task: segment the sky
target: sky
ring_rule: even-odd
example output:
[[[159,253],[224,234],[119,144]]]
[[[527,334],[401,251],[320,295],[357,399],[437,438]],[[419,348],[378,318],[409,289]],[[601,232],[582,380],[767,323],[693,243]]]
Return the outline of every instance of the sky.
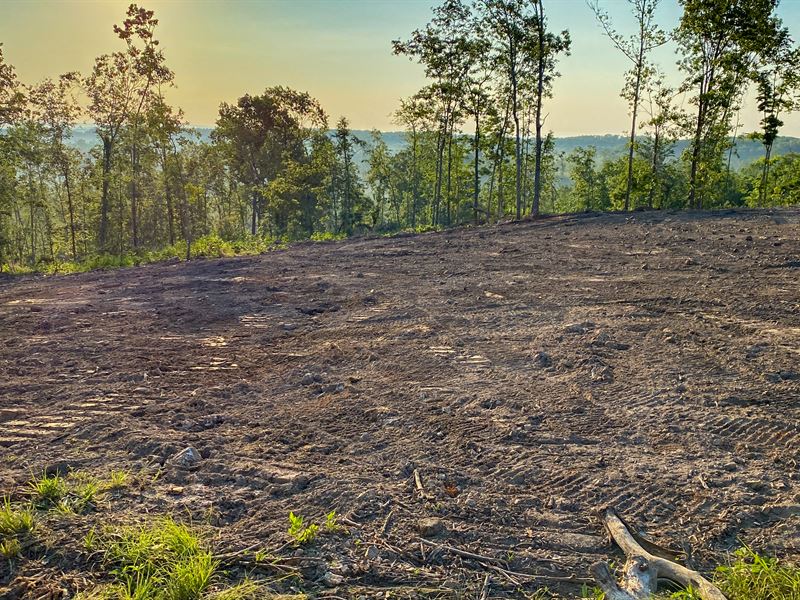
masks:
[[[160,22],[157,35],[169,66],[175,71],[177,87],[169,93],[169,100],[184,109],[187,120],[195,126],[213,125],[221,101],[232,102],[245,93],[258,93],[275,84],[307,91],[320,100],[333,121],[345,115],[356,129],[398,130],[391,117],[401,98],[410,96],[426,83],[421,66],[391,53],[391,40],[406,38],[416,28],[422,28],[430,18],[433,0],[142,0],[144,7],[154,10]],[[72,70],[89,71],[96,56],[123,48],[113,32],[113,24],[122,22],[128,2],[124,0],[0,0],[0,38],[7,61],[16,67],[19,78],[28,84]],[[573,135],[624,134],[629,126],[628,106],[619,95],[627,62],[603,35],[585,0],[544,0],[552,30],[570,29],[573,53],[559,62],[560,76],[546,107],[546,127],[560,137]],[[623,0],[600,0],[621,32],[631,31],[632,19]],[[680,81],[675,46],[664,46],[653,57],[675,85]],[[783,0],[779,12],[795,38],[800,37],[800,0]],[[681,15],[677,0],[661,0],[657,18],[663,29],[673,29]],[[758,116],[751,97],[741,113],[744,132],[758,129]],[[786,117],[782,134],[800,136],[800,113]]]

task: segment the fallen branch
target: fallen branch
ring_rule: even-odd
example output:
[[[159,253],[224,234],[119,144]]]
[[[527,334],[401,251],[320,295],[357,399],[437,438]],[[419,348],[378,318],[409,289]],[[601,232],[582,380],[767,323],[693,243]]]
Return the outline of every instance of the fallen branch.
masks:
[[[662,549],[648,542],[644,544],[640,543],[642,539],[635,535],[613,509],[607,509],[603,516],[604,524],[610,535],[627,557],[622,581],[618,584],[615,580],[606,562],[598,562],[591,567],[591,571],[599,587],[605,592],[607,600],[648,600],[657,590],[659,580],[667,580],[684,588],[692,587],[702,600],[727,600],[720,590],[700,574],[654,552],[665,553]],[[650,551],[646,550],[642,545],[647,545]]]
[[[513,578],[520,578],[563,582],[584,583],[590,583],[590,581],[573,575],[565,576],[526,573],[509,570],[499,565],[506,564],[501,560],[477,554],[456,548],[452,546],[437,543],[423,538],[419,538],[420,544],[446,551],[461,557],[473,560],[492,570],[501,574],[517,585],[520,583]]]

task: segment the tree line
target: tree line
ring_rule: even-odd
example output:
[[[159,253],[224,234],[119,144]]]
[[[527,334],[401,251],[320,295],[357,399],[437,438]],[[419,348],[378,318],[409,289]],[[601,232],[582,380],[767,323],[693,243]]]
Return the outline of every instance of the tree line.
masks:
[[[655,20],[659,0],[627,0],[636,27],[630,32],[619,31],[597,0],[589,4],[605,37],[629,61],[621,92],[632,116],[626,154],[599,164],[594,147],[579,148],[569,154],[558,153],[545,121],[560,58],[571,52],[570,32],[551,30],[543,0],[443,0],[424,27],[391,44],[392,51],[423,65],[428,84],[399,104],[393,119],[405,132],[406,146],[393,153],[377,130],[366,141],[355,135],[344,117],[331,126],[325,109],[310,94],[278,86],[221,105],[211,139],[202,139],[164,95],[176,78],[160,48],[154,12],[133,4],[115,30],[120,47],[96,58],[89,74],[73,72],[32,85],[22,84],[0,50],[0,264],[9,266],[209,252],[257,250],[282,240],[342,237],[365,231],[420,230],[566,211],[703,208],[744,205],[759,206],[800,203],[800,155],[771,156],[784,116],[800,106],[800,51],[776,13],[777,0],[680,0],[683,13],[675,31],[664,31]],[[764,158],[738,172],[730,168],[736,138],[746,135],[762,142]],[[677,45],[683,81],[671,87],[651,53],[670,40]],[[738,116],[744,97],[754,89],[762,118],[758,132],[742,132]],[[97,144],[86,154],[69,145],[71,132],[83,120],[96,128]],[[691,140],[686,150],[677,155],[675,145],[681,137]]]

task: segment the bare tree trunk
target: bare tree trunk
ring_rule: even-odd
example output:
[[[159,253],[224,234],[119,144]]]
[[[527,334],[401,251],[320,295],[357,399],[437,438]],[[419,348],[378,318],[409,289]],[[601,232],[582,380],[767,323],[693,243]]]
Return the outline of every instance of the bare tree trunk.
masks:
[[[479,113],[475,112],[475,119],[474,152],[474,181],[473,202],[474,224],[478,225],[478,211],[480,186],[479,173],[479,156],[480,134],[480,124]]]
[[[538,216],[540,212],[542,148],[543,144],[542,135],[542,107],[544,87],[545,68],[546,64],[544,43],[545,29],[543,1],[539,0],[537,4],[538,16],[538,53],[537,86],[535,120],[535,155],[534,178],[534,194],[531,215]]]
[[[67,196],[67,202],[69,218],[70,237],[73,260],[77,260],[76,234],[75,229],[74,206],[73,202],[69,166],[65,163],[64,170],[65,187]]]
[[[109,211],[110,207],[109,198],[110,176],[112,159],[113,143],[112,139],[106,136],[102,136],[103,148],[103,173],[101,203],[100,209],[99,246],[100,253],[105,253],[107,249],[109,221]]]

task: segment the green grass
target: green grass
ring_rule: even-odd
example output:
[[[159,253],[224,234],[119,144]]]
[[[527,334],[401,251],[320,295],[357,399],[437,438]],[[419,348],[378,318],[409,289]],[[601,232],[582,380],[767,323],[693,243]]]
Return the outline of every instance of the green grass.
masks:
[[[130,473],[126,471],[115,471],[111,470],[108,481],[104,485],[105,489],[114,490],[124,488],[130,483]]]
[[[104,560],[116,582],[105,590],[106,597],[128,600],[199,600],[211,584],[218,565],[196,535],[188,527],[169,518],[164,518],[147,525],[125,527],[99,534],[93,545],[102,549]]]
[[[35,527],[35,522],[33,513],[28,508],[15,508],[11,503],[9,498],[4,498],[0,507],[0,537],[4,538],[17,537],[21,537],[32,533]]]
[[[762,557],[747,546],[735,552],[735,559],[730,565],[719,567],[715,574],[714,581],[721,590],[731,600],[800,600],[800,567],[785,564],[777,559]]]
[[[32,493],[34,503],[41,508],[57,507],[63,501],[68,491],[66,480],[57,474],[53,475],[48,475],[44,474],[40,477],[36,478],[29,482],[29,487]]]
[[[22,555],[22,541],[29,537],[35,529],[35,517],[29,508],[16,507],[12,505],[9,498],[4,498],[0,507],[0,559],[12,560]]]

